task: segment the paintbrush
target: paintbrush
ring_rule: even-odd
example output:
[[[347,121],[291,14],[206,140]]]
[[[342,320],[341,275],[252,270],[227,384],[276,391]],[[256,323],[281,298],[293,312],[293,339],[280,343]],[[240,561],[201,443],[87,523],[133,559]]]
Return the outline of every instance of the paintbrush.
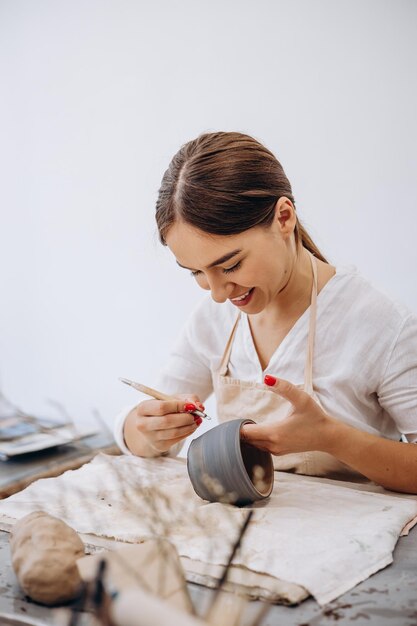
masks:
[[[174,396],[171,396],[159,391],[136,382],[130,380],[125,378],[119,378],[120,381],[147,395],[159,400],[170,401],[176,401],[179,399]],[[205,419],[211,420],[211,417],[205,413],[197,409],[191,412],[192,414]]]

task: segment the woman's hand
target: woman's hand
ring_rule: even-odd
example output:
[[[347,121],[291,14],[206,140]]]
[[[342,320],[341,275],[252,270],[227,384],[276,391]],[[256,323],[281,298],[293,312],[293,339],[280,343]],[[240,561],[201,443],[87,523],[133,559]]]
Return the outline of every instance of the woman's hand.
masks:
[[[264,380],[271,390],[291,403],[292,409],[287,418],[280,422],[271,422],[260,424],[245,424],[242,428],[241,433],[242,439],[248,443],[277,455],[281,455],[291,453],[325,449],[327,434],[336,421],[326,414],[310,395],[285,380],[278,380],[274,377],[267,375]]]
[[[194,416],[191,411],[198,409],[204,411],[204,407],[197,396],[192,394],[179,394],[176,399],[168,401],[153,400],[146,400],[137,405],[129,414],[126,419],[124,429],[124,436],[127,447],[134,455],[148,457],[158,456],[167,451],[175,444],[181,441],[193,433],[202,422],[202,418]]]
[[[266,376],[265,381],[274,392],[290,401],[292,409],[288,417],[281,422],[258,424],[247,424],[242,427],[242,439],[255,446],[266,450],[276,455],[298,452],[315,451],[327,452],[376,483],[388,489],[399,492],[417,494],[417,445],[398,442],[365,432],[341,422],[326,414],[310,396],[287,381],[277,380],[272,376]]]

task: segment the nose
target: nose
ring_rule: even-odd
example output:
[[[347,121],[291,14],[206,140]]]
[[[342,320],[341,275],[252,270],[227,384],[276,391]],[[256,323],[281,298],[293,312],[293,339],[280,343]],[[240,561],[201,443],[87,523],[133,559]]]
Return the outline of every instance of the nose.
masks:
[[[220,277],[207,277],[207,289],[210,289],[212,298],[216,303],[224,303],[232,292],[233,290],[233,286],[231,282],[225,281]]]

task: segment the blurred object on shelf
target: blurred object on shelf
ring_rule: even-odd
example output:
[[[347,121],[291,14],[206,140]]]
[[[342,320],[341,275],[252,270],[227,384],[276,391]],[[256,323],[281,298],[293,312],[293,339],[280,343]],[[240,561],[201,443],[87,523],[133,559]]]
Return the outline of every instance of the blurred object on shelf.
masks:
[[[7,497],[21,490],[37,479],[57,476],[70,469],[76,469],[92,459],[99,451],[108,454],[120,454],[120,450],[114,441],[113,434],[97,410],[93,408],[93,416],[97,426],[94,430],[81,432],[75,427],[74,422],[65,409],[59,402],[51,400],[47,401],[53,405],[60,415],[60,419],[52,419],[30,415],[22,411],[5,397],[0,390],[0,499]]]
[[[9,400],[0,391],[0,460],[5,460],[20,455],[39,451],[74,442],[97,433],[97,429],[81,433],[75,425],[73,420],[59,403],[50,401],[62,414],[62,419],[53,419],[32,415],[23,411]]]

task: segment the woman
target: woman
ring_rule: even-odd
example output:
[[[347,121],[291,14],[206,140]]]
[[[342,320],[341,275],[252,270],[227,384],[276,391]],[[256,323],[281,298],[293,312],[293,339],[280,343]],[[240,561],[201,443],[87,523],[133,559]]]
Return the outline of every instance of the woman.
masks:
[[[178,401],[145,400],[117,420],[116,438],[123,451],[143,456],[177,453],[182,441],[196,430],[201,422],[189,412],[215,391],[219,421],[250,416],[258,423],[244,426],[241,436],[249,443],[272,452],[276,468],[307,474],[351,478],[365,477],[389,489],[417,494],[417,447],[408,444],[417,440],[417,317],[376,290],[352,268],[336,268],[326,261],[297,218],[291,186],[275,156],[255,139],[239,133],[207,133],[184,145],[172,160],[163,178],[155,211],[161,242],[170,248],[179,266],[191,272],[200,287],[211,292],[191,315],[157,384],[160,389],[178,397]]]

